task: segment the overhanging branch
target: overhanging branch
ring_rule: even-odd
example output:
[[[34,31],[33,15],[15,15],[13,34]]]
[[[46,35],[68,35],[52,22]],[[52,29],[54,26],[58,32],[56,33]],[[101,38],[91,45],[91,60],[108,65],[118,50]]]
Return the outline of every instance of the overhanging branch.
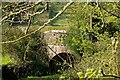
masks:
[[[41,14],[45,11],[46,11],[47,7],[47,5],[46,3],[44,10],[43,8],[40,12],[36,12],[32,14],[29,14],[29,21],[28,26],[25,32],[26,35],[30,27],[31,23],[31,18],[36,15]]]
[[[32,8],[41,3],[41,1],[36,2],[35,4],[30,7],[26,8],[14,13],[12,13],[4,17],[0,20],[0,22],[4,21],[4,20],[13,15],[19,14]]]
[[[0,44],[3,44],[12,43],[16,42],[20,40],[33,34],[42,29],[49,23],[55,19],[59,16],[66,10],[68,6],[69,6],[74,2],[69,2],[69,4],[68,2],[60,12],[59,10],[59,13],[55,16],[47,21],[47,22],[43,24],[43,26],[37,29],[32,32],[21,37],[15,40],[10,41],[0,42]]]

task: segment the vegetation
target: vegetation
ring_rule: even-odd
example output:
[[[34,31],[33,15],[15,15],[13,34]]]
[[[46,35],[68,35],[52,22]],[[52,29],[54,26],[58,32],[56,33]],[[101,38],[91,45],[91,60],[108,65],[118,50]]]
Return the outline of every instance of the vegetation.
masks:
[[[2,43],[2,55],[3,55],[1,64],[3,69],[3,80],[9,79],[10,80],[14,80],[14,76],[19,79],[22,80],[26,80],[33,79],[31,80],[42,79],[72,79],[79,78],[77,79],[86,78],[90,78],[92,79],[97,78],[102,79],[107,78],[116,79],[116,80],[120,78],[120,68],[119,70],[120,64],[120,13],[120,2],[115,2],[111,3],[105,2],[102,3],[98,2],[79,2],[75,3],[71,2],[67,3],[60,3],[54,2],[56,3],[44,2],[34,2],[30,3],[26,2],[17,2],[15,3],[3,2],[2,9],[2,18],[0,22],[1,22],[3,27],[2,34],[2,42],[0,42],[1,45]],[[58,62],[64,62],[62,63],[56,64],[52,63],[53,65],[49,66],[50,62],[49,55],[47,54],[48,44],[47,46],[48,41],[46,41],[45,42],[43,33],[44,31],[48,31],[50,30],[66,30],[67,32],[63,38],[64,45],[66,45],[69,49],[71,54],[76,55],[77,55],[77,61],[72,62],[73,66],[70,66],[69,62],[68,61],[69,67],[69,68],[62,71],[61,69],[60,74],[55,73],[51,73],[49,69],[54,65],[66,67],[62,65],[65,63],[67,64],[67,57],[66,60],[60,61]],[[50,41],[49,43],[57,43],[54,41]],[[8,77],[12,76],[11,79]],[[62,60],[59,56],[60,60]],[[54,59],[53,62],[55,62]],[[8,75],[10,76],[5,76]]]
[[[98,74],[95,73],[99,72],[100,70],[102,75],[102,70],[104,70],[104,73],[109,74],[119,75],[118,70],[118,57],[119,52],[117,52],[117,46],[119,46],[118,43],[119,42],[118,40],[120,28],[118,27],[120,23],[119,20],[120,20],[119,17],[112,15],[108,13],[110,10],[112,9],[107,7],[110,6],[112,7],[113,10],[118,10],[117,5],[116,7],[115,3],[89,3],[87,4],[85,3],[75,3],[74,9],[73,7],[72,9],[73,15],[71,15],[70,19],[72,24],[69,25],[71,26],[70,29],[68,31],[67,35],[65,38],[65,42],[72,51],[74,51],[75,54],[79,54],[82,58],[83,61],[80,62],[81,65],[79,66],[80,68],[81,66],[83,72],[90,68],[94,70],[95,69],[90,75],[90,77],[88,76],[82,76],[90,73],[88,72],[83,74],[83,73],[79,73],[78,77],[79,76],[80,77],[87,78],[85,77],[91,78],[92,76],[96,78]],[[111,12],[111,13],[119,16],[120,15],[116,13],[118,12]],[[106,9],[107,9],[108,12],[106,12],[105,8]],[[83,70],[82,66],[84,66],[84,68]],[[97,75],[93,76],[95,74]],[[85,6],[85,5],[86,4],[86,7]],[[113,7],[114,5],[114,9]],[[72,20],[71,18],[72,16]]]

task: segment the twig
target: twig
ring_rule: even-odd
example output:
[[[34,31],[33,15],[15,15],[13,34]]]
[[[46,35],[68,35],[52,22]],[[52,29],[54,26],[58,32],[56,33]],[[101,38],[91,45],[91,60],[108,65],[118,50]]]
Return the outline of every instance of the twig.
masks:
[[[112,11],[108,11],[108,10],[101,6],[99,6],[109,14],[118,18],[120,18],[120,16],[117,15],[112,13]]]
[[[29,14],[29,18],[28,27],[26,29],[25,34],[27,34],[31,24],[31,16]]]
[[[104,77],[109,77],[120,78],[120,76],[114,75],[108,75],[104,73],[103,69],[101,69],[101,72]]]
[[[33,5],[30,7],[26,8],[14,13],[12,13],[2,18],[0,21],[1,22],[11,16],[14,15],[18,14],[25,11],[30,9],[41,3],[41,1],[36,2],[34,5]]]
[[[0,44],[4,44],[17,42],[18,41],[22,39],[31,35],[42,29],[49,23],[55,19],[59,16],[66,10],[68,6],[69,6],[74,2],[71,2],[67,3],[64,7],[57,15],[50,19],[45,23],[44,22],[43,26],[37,29],[32,32],[21,37],[15,40],[10,41],[0,42]]]
[[[28,26],[25,32],[25,34],[27,34],[31,24],[31,18],[36,15],[41,14],[47,9],[47,4],[46,4],[44,9],[40,12],[37,12],[33,14],[29,14],[28,17],[29,15],[29,21]]]
[[[33,14],[28,14],[31,16],[35,16],[36,15],[44,13],[43,12],[47,10],[47,4],[46,4],[44,9],[41,10],[41,12],[37,12]]]
[[[30,47],[29,48],[30,41],[29,41],[26,46],[26,49],[23,55],[23,60],[26,61],[26,56],[28,51]]]
[[[120,8],[119,4],[115,3],[116,6],[119,10]]]
[[[102,17],[102,23],[103,23],[101,27],[104,27],[105,24],[104,20],[104,16],[100,6],[98,2],[97,5],[98,3],[98,7],[100,11],[100,13]]]

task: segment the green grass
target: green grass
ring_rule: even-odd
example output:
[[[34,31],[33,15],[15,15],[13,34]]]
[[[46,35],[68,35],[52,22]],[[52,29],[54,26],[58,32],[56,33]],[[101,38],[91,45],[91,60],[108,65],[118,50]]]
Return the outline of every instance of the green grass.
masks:
[[[68,25],[67,19],[59,19],[54,23],[53,24],[53,25],[57,25],[62,26]]]
[[[68,30],[68,27],[66,26],[47,26],[41,30],[44,32],[44,31],[55,30]]]
[[[40,78],[47,78],[45,79],[49,78],[54,79],[54,78],[58,78],[62,75],[58,74],[54,74],[54,75],[43,76]]]
[[[27,78],[19,79],[22,80],[59,80],[59,77],[62,75],[58,74],[53,74],[55,75],[49,75],[40,77],[32,76],[28,76]]]

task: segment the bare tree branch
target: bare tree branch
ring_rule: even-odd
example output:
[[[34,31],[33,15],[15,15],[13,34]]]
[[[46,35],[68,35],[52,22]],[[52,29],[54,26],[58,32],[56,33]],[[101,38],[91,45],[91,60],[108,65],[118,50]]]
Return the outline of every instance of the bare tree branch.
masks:
[[[31,16],[29,15],[28,27],[26,28],[25,33],[26,34],[27,34],[31,24]]]
[[[102,6],[99,6],[109,14],[118,18],[120,18],[120,16],[119,16],[115,14],[111,12],[113,11],[108,11],[107,9]]]
[[[24,9],[17,11],[19,12],[12,13],[2,18],[0,21],[1,22],[11,16],[14,15],[18,14],[25,11],[30,9],[41,3],[39,0],[38,2],[37,2],[33,5],[30,7],[28,7]]]
[[[34,15],[42,14],[45,10],[46,12],[47,6],[47,4],[46,4],[44,9],[41,10],[41,12],[36,12],[33,14],[28,14],[31,16],[36,16]]]
[[[68,2],[60,12],[59,10],[59,13],[55,16],[47,21],[47,22],[43,24],[43,26],[37,29],[32,32],[21,37],[15,40],[3,42],[0,42],[0,44],[12,43],[16,42],[20,40],[33,34],[42,29],[49,23],[55,19],[59,16],[66,10],[68,6],[69,6],[74,2],[69,2],[69,4]]]
[[[46,11],[47,7],[47,4],[46,4],[44,9],[42,10],[40,11],[42,12],[37,12],[33,14],[29,14],[29,20],[28,27],[26,29],[25,33],[26,35],[30,27],[31,23],[31,18],[36,15],[41,14],[45,11]]]
[[[23,55],[23,60],[26,61],[26,55],[30,47],[29,48],[30,41],[29,41],[26,46],[26,49]]]

